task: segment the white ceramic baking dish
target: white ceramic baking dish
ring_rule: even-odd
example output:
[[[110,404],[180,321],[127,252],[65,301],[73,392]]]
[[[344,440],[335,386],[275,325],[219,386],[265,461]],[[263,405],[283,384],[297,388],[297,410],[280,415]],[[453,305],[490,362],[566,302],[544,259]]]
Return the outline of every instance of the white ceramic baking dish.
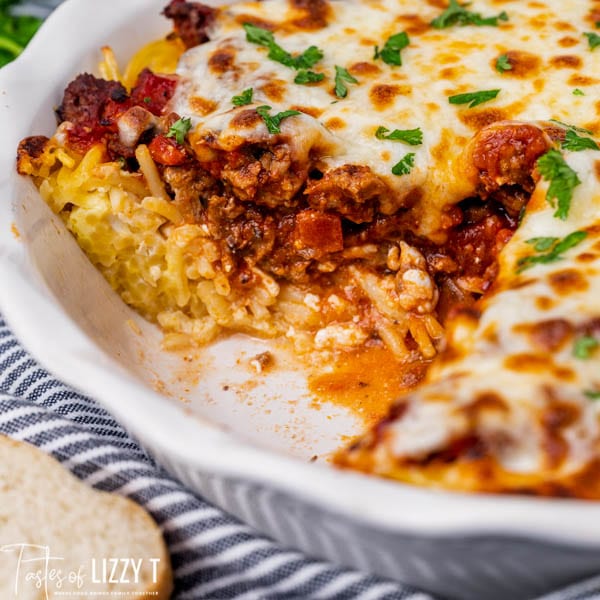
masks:
[[[68,0],[49,19],[21,58],[0,72],[0,310],[25,346],[55,375],[101,402],[175,475],[214,502],[282,543],[339,563],[374,572],[453,597],[479,599],[530,598],[555,586],[600,572],[600,503],[456,494],[424,490],[337,470],[324,460],[308,461],[314,454],[323,457],[341,443],[342,436],[357,433],[359,426],[350,413],[330,405],[314,411],[300,375],[284,366],[278,374],[256,379],[247,368],[248,357],[264,348],[265,342],[237,338],[220,344],[192,365],[160,350],[160,332],[129,310],[88,262],[62,224],[45,206],[31,183],[15,174],[14,161],[18,141],[29,134],[51,134],[55,126],[53,111],[67,82],[82,70],[95,71],[101,45],[110,44],[124,61],[141,45],[165,33],[170,26],[159,14],[166,0]]]

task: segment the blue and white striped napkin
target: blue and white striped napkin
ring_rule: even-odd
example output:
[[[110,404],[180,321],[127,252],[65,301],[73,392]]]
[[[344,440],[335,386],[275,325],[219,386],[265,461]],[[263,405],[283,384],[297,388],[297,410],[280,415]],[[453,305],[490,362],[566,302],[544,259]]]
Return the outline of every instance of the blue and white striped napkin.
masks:
[[[145,507],[160,525],[169,548],[175,574],[175,600],[225,599],[264,600],[314,599],[325,600],[435,600],[433,596],[376,576],[339,568],[283,548],[198,497],[162,470],[108,413],[93,400],[83,396],[51,376],[24,350],[0,316],[0,433],[34,444],[55,457],[79,478],[99,489],[127,496]],[[600,577],[538,599],[541,600],[600,600]],[[38,0],[24,3],[19,9],[23,13],[45,16],[62,0]]]

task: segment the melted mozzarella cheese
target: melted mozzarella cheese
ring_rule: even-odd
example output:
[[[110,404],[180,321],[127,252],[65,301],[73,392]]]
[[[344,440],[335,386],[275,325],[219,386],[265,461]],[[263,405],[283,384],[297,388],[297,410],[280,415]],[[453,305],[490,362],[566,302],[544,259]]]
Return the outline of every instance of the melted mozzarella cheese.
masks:
[[[595,100],[600,94],[600,52],[591,52],[584,33],[594,26],[588,19],[592,4],[578,0],[550,0],[539,2],[476,0],[468,9],[489,17],[505,9],[510,19],[497,27],[455,26],[438,30],[427,25],[443,10],[417,0],[331,0],[327,26],[309,31],[291,24],[295,13],[290,0],[266,0],[262,2],[239,2],[219,11],[209,42],[186,52],[177,70],[182,80],[173,108],[179,115],[191,117],[199,132],[209,132],[227,140],[269,135],[262,123],[251,129],[231,128],[234,115],[249,107],[235,108],[231,98],[249,87],[254,90],[253,106],[270,105],[274,114],[294,107],[308,114],[283,120],[281,134],[292,139],[312,131],[309,149],[316,145],[320,167],[333,168],[346,164],[366,165],[384,179],[397,195],[397,208],[418,189],[418,232],[435,238],[444,207],[475,193],[476,183],[465,150],[467,143],[482,126],[498,120],[546,121],[553,118],[599,131]],[[267,23],[273,29],[277,44],[296,56],[313,44],[324,51],[324,58],[311,69],[326,76],[322,82],[309,85],[294,84],[297,71],[268,58],[268,49],[247,41],[243,22]],[[392,66],[374,58],[374,46],[382,47],[389,37],[404,30],[410,36],[410,45],[401,52],[403,66]],[[392,130],[422,128],[423,144],[416,146],[376,138],[375,132],[380,125]],[[449,104],[448,96],[491,89],[501,90],[495,99],[475,107]],[[359,83],[346,83],[348,94],[345,99],[334,96],[335,65],[346,68]],[[414,153],[414,166],[408,175],[392,175],[392,167],[410,153]],[[495,68],[496,59],[507,52],[511,58],[514,69],[500,73]],[[580,88],[585,95],[573,96],[573,89]],[[315,138],[322,138],[326,143],[318,144]]]

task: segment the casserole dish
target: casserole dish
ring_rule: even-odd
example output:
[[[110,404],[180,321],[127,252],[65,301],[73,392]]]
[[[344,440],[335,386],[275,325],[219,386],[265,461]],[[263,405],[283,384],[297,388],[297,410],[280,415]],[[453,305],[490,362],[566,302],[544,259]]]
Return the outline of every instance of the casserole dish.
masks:
[[[125,5],[114,1],[71,0],[58,8],[21,58],[0,73],[0,124],[3,136],[0,154],[2,229],[0,235],[0,309],[25,346],[55,375],[98,400],[120,420],[171,473],[215,503],[278,541],[316,556],[407,582],[453,598],[527,598],[598,571],[600,564],[600,508],[595,503],[510,497],[464,495],[423,490],[333,469],[322,461],[308,462],[314,456],[325,456],[341,444],[342,438],[359,432],[351,414],[327,405],[315,412],[304,384],[292,365],[267,378],[251,375],[246,361],[265,348],[264,343],[236,337],[212,346],[209,355],[190,362],[160,350],[160,332],[125,307],[87,260],[61,223],[44,204],[31,183],[15,175],[14,156],[19,139],[34,133],[51,133],[54,127],[51,108],[58,104],[64,85],[76,72],[94,71],[100,46],[110,44],[118,57],[127,57],[146,42],[168,32],[168,23],[159,17],[163,1],[131,0]]]

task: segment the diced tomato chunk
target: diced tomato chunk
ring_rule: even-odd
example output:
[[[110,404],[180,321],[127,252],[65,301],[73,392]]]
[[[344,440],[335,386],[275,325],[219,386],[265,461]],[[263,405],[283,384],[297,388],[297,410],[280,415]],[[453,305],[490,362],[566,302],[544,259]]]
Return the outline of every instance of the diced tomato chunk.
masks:
[[[178,145],[176,141],[163,135],[157,135],[150,143],[148,147],[154,161],[160,164],[168,166],[176,166],[181,164],[187,160],[187,155],[184,149]]]
[[[148,69],[144,69],[140,74],[131,94],[132,104],[144,107],[155,115],[160,116],[173,95],[177,84],[177,79],[173,76],[158,76]]]
[[[299,250],[309,250],[312,257],[317,258],[331,252],[337,252],[343,250],[343,238],[341,220],[338,215],[331,214],[309,209],[299,212],[296,216],[294,235],[294,245]]]
[[[131,102],[128,97],[126,100],[119,102],[110,99],[106,101],[103,107],[100,122],[101,125],[113,132],[118,132],[118,126],[117,121],[131,106]]]

